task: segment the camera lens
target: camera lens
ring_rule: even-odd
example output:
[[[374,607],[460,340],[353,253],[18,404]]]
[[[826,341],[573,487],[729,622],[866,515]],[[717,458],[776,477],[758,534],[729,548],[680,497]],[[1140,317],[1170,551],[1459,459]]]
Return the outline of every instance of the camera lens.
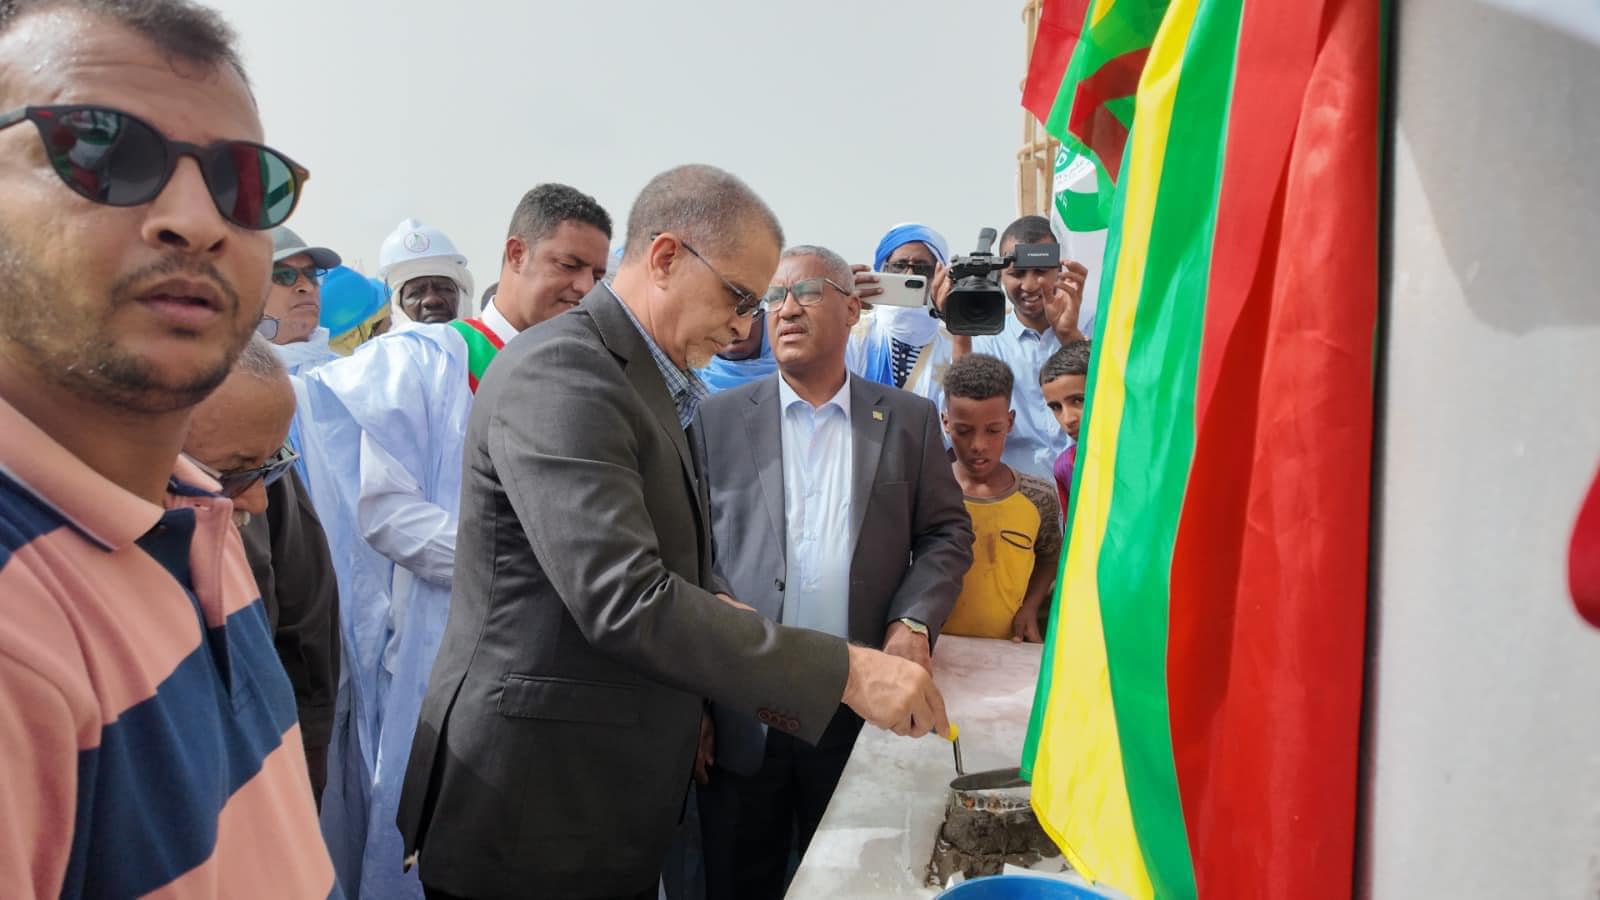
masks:
[[[920,278],[908,278],[905,283],[908,288],[915,289],[923,289],[926,285],[924,280]]]

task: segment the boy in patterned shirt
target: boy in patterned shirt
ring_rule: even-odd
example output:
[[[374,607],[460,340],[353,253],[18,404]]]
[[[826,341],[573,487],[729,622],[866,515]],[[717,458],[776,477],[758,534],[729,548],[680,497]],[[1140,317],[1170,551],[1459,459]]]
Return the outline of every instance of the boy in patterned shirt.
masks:
[[[1041,641],[1040,614],[1055,579],[1061,536],[1055,491],[1046,481],[1015,471],[1000,461],[1016,415],[1011,407],[1014,377],[1010,368],[997,357],[972,353],[953,362],[945,374],[943,424],[954,451],[953,472],[963,491],[974,530],[973,560],[954,608],[944,626],[943,633],[1034,642]]]

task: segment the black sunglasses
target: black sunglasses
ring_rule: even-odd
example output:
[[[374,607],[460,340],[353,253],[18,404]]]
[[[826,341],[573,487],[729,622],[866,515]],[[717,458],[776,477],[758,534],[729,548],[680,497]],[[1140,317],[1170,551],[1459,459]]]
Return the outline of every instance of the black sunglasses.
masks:
[[[50,163],[62,181],[75,192],[93,202],[116,207],[138,206],[153,201],[165,187],[183,156],[196,160],[218,212],[231,223],[248,230],[267,230],[286,222],[297,204],[309,172],[276,150],[249,141],[221,141],[205,147],[170,139],[136,116],[110,108],[86,105],[29,106],[0,114],[0,130],[25,120],[35,124]]]
[[[265,464],[253,468],[229,472],[220,472],[191,457],[191,461],[204,473],[219,483],[219,496],[231,499],[237,497],[258,481],[268,486],[281,478],[298,458],[298,454],[285,444]]]
[[[677,239],[680,245],[703,264],[720,280],[735,299],[735,316],[746,317],[752,315],[762,304],[763,298],[751,291],[745,290],[732,283],[694,248],[682,239]],[[659,237],[660,232],[651,236],[652,241]]]
[[[316,266],[295,267],[282,263],[277,263],[272,270],[271,279],[274,284],[285,287],[293,287],[303,275],[312,287],[318,286],[322,277],[327,274],[327,270]]]

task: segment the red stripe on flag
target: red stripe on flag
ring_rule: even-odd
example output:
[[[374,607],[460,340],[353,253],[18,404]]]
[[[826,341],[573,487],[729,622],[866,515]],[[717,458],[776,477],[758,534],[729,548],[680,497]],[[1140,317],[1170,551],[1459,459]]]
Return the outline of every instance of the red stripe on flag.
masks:
[[[1047,122],[1056,100],[1063,87],[1065,75],[1085,21],[1090,0],[1044,0],[1037,29],[1021,104],[1041,122]]]
[[[1578,515],[1569,549],[1569,586],[1577,610],[1592,625],[1600,629],[1600,471],[1585,499]]]
[[[1377,298],[1379,4],[1366,0],[1289,4],[1245,2],[1196,398],[1196,449],[1173,561],[1168,680],[1175,760],[1200,897],[1329,898],[1351,896],[1365,615],[1372,416],[1372,357]]]
[[[504,343],[494,331],[487,326],[481,319],[473,318],[462,320],[467,325],[480,333],[498,350],[504,349]]]
[[[1150,49],[1145,47],[1113,58],[1076,86],[1067,129],[1093,151],[1113,181],[1117,181],[1129,130],[1106,106],[1108,102],[1134,95]]]

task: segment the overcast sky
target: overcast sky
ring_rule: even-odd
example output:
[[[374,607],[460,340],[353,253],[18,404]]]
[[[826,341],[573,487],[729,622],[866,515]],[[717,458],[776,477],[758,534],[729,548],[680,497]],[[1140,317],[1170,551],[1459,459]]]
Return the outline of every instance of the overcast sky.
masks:
[[[684,162],[716,163],[746,179],[777,212],[792,243],[820,243],[865,263],[883,232],[900,221],[922,220],[944,232],[960,252],[970,250],[980,225],[1003,228],[1015,214],[1016,154],[1021,142],[1020,84],[1025,68],[1021,2],[810,0],[805,4],[726,0],[593,3],[371,0],[213,0],[240,33],[270,142],[312,171],[307,196],[290,224],[310,242],[327,244],[372,273],[382,239],[404,217],[415,216],[446,231],[468,257],[480,289],[496,279],[504,230],[520,193],[541,181],[563,181],[596,196],[614,217],[619,242],[631,200],[652,174]]]

